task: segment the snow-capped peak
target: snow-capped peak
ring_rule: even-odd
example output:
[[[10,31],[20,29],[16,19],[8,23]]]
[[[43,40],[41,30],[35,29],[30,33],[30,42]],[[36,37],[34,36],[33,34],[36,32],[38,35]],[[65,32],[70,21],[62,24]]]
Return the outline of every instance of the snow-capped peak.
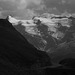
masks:
[[[59,15],[55,15],[57,16],[53,15],[52,18],[50,17],[51,18],[47,17],[42,17],[38,16],[31,18],[33,19],[27,20],[20,20],[15,18],[11,16],[8,16],[8,20],[11,24],[12,22],[12,25],[19,25],[19,24],[25,27],[25,31],[30,34],[37,35],[42,35],[40,34],[39,34],[38,27],[36,26],[44,25],[48,26],[48,30],[49,32],[53,32],[52,37],[56,38],[57,40],[58,38],[57,39],[58,35],[60,35],[61,32],[59,30],[59,33],[57,32],[58,30],[57,28],[60,26],[58,25],[60,22],[61,26],[66,26],[67,28],[70,27],[69,21],[70,22],[68,18],[69,17],[62,17]],[[62,36],[62,35],[65,33],[62,33],[61,38]],[[61,18],[60,19],[60,17],[61,17]]]
[[[15,18],[11,16],[8,16],[8,20],[12,25],[16,25],[20,24],[26,26],[28,26],[35,25],[33,21],[34,20],[20,20]]]
[[[15,18],[11,16],[8,16],[8,21],[14,25],[19,25],[17,24],[21,23],[21,25],[28,26],[35,26],[38,21],[39,20],[41,24],[48,25],[55,25],[55,23],[59,21],[63,22],[64,20],[64,22],[68,20],[68,18],[60,18],[62,19],[58,18],[57,14],[55,18],[55,16],[54,14],[54,18],[49,17],[51,18],[47,17],[49,18],[39,17],[38,16],[33,18],[29,20],[20,20]]]
[[[20,20],[18,20],[15,18],[9,15],[8,17],[8,21],[14,25],[17,25]]]

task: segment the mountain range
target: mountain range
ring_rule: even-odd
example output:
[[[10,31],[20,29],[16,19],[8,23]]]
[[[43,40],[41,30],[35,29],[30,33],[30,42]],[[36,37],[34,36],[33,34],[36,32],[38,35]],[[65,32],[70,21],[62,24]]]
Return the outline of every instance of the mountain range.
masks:
[[[59,43],[59,40],[55,39],[53,40],[52,36],[49,36],[47,35],[49,34],[42,35],[42,37],[40,36],[35,35],[31,34],[29,34],[25,31],[25,27],[20,20],[19,24],[16,20],[16,22],[12,20],[11,21],[11,22],[8,20],[8,18],[4,19],[0,19],[0,75],[50,75],[48,74],[55,75],[59,75],[65,72],[68,75],[68,74],[72,69],[74,72],[75,66],[75,50],[74,52],[75,48],[75,44],[74,31],[74,25],[75,21],[74,21],[75,19],[73,17],[69,17],[72,19],[71,25],[72,23],[72,25],[68,30],[65,35],[63,39],[62,40],[61,38],[62,42],[60,42],[60,44],[56,45],[53,44],[57,43],[53,41],[57,41]],[[45,47],[45,50],[43,51],[39,48],[42,48]],[[47,41],[47,43],[45,46],[44,40],[44,39]],[[32,22],[30,19],[29,22]],[[45,37],[46,35],[49,37]],[[15,22],[13,23],[15,24],[11,23],[12,22]],[[43,28],[42,26],[41,30]],[[25,23],[24,20],[23,22]],[[64,71],[67,70],[69,71]],[[46,31],[45,29],[44,31]],[[42,38],[43,38],[44,38],[43,40]],[[42,42],[44,43],[41,43]]]

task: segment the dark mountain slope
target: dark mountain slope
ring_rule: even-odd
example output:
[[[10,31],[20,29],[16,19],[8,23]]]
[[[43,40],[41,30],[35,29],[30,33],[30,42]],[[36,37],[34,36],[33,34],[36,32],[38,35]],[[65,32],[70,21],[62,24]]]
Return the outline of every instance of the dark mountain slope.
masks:
[[[22,73],[20,72],[25,73],[25,70],[28,69],[33,68],[30,66],[33,66],[34,64],[34,67],[36,63],[36,65],[40,64],[40,67],[44,67],[50,65],[51,65],[50,59],[46,53],[38,50],[35,48],[30,44],[28,42],[17,30],[13,27],[11,23],[7,22],[9,21],[5,19],[0,19],[0,70],[2,74],[6,75],[7,72],[7,75],[14,75],[12,74],[17,75],[17,74],[19,75],[23,75],[19,73]]]

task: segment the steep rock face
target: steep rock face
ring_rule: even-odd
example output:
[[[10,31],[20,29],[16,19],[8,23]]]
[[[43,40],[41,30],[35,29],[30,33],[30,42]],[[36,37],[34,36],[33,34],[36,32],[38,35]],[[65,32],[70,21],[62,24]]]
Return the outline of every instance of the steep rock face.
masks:
[[[37,64],[39,63],[40,65],[40,67],[44,67],[50,65],[51,65],[50,58],[49,56],[48,58],[48,56],[45,52],[37,50],[38,49],[34,48],[34,46],[28,43],[28,41],[24,38],[26,37],[24,37],[13,27],[11,23],[7,22],[9,21],[5,19],[0,19],[0,70],[1,68],[3,72],[4,71],[7,69],[7,70],[6,72],[11,70],[11,72],[14,71],[16,72],[16,69],[18,72],[19,68],[21,71],[21,68],[26,69],[32,68],[31,67],[32,65]]]
[[[14,27],[10,24],[9,26],[9,22],[8,22],[5,20],[1,20],[3,21],[0,23],[4,23],[3,25],[7,27],[3,27],[1,25],[1,29],[0,33],[2,36],[1,41],[3,37],[4,38],[2,42],[4,44],[1,44],[1,47],[4,51],[4,49],[6,50],[7,49],[8,51],[8,48],[12,50],[9,50],[13,52],[16,51],[16,55],[17,54],[19,59],[21,58],[21,62],[19,61],[17,62],[16,60],[12,59],[11,62],[12,60],[14,64],[17,64],[13,61],[15,61],[20,65],[25,65],[27,67],[26,65],[32,66],[31,68],[33,69],[41,65],[38,63],[41,62],[42,64],[41,66],[43,67],[44,66],[52,63],[52,65],[46,67],[49,68],[49,73],[51,69],[57,67],[58,69],[57,65],[58,66],[62,69],[69,69],[67,68],[68,66],[70,70],[72,66],[69,65],[73,65],[72,64],[70,59],[72,59],[74,63],[75,59],[75,25],[74,27],[75,19],[72,17],[70,17],[71,19],[72,20],[70,25],[72,26],[68,28],[68,26],[66,31],[66,25],[64,28],[61,24],[60,27],[59,26],[58,30],[64,33],[65,34],[64,38],[60,39],[62,40],[57,40],[57,38],[53,38],[52,36],[47,33],[47,29],[44,25],[46,24],[38,24],[38,28],[41,32],[42,36],[37,36],[36,34],[36,36],[32,34],[28,34],[25,30],[25,26],[20,25],[22,24],[16,25]],[[38,48],[42,46],[42,47],[46,46],[46,48],[45,48],[47,51],[46,50],[47,54],[44,52],[39,51],[39,48],[38,51],[31,45],[33,42],[33,45],[37,45],[38,47]],[[41,42],[45,41],[43,40],[44,38],[47,42],[47,44],[46,45],[42,43]],[[5,44],[4,45],[5,41],[7,42],[8,40],[8,45],[7,43]],[[6,23],[7,22],[8,24],[8,26],[6,26],[5,22]],[[49,61],[51,57],[51,62],[48,62],[48,59]],[[28,42],[28,41],[32,43],[30,45]],[[13,38],[10,36],[14,36]],[[12,54],[10,56],[12,57],[14,56],[11,56]],[[37,62],[38,66],[36,64]],[[45,67],[44,67],[45,69],[47,68]],[[5,35],[8,34],[10,35]],[[11,43],[9,42],[12,41]],[[4,36],[3,34],[4,32]],[[9,46],[10,44],[10,48]],[[19,56],[18,54],[19,52]],[[46,55],[48,54],[48,56]],[[20,58],[19,57],[20,54]],[[69,64],[68,62],[69,60]],[[59,20],[59,17],[58,18]],[[53,28],[52,29],[53,31]],[[4,40],[5,39],[7,40]],[[14,42],[15,41],[17,42]],[[15,57],[16,59],[16,56]],[[47,59],[46,57],[47,56]],[[27,62],[29,63],[26,63]],[[45,64],[46,63],[48,64]]]
[[[66,17],[68,16],[64,17],[65,16],[61,17],[63,16],[58,16],[54,15],[56,16],[52,17],[52,19],[50,18],[36,17],[35,17],[31,20],[26,20],[24,21],[20,20],[24,23],[22,25],[22,23],[18,25],[14,25],[15,29],[18,31],[25,37],[35,46],[40,50],[40,48],[44,49],[44,51],[52,53],[52,56],[50,57],[56,57],[58,55],[61,57],[63,57],[63,54],[60,53],[62,53],[67,54],[68,50],[60,50],[61,48],[59,47],[65,47],[69,42],[74,41],[73,38],[74,40],[74,36],[73,36],[75,32],[74,33],[74,29],[71,28],[74,28],[74,18],[72,17]],[[33,28],[36,27],[40,33],[41,36],[38,36],[36,32],[36,35],[30,33],[31,32],[32,32],[31,28]],[[30,28],[30,32],[28,33],[28,30],[24,29],[29,26]],[[34,27],[30,27],[33,26],[34,24],[35,22],[35,26]],[[33,29],[34,31],[36,30],[34,29]],[[29,38],[27,37],[28,35],[29,37]],[[12,18],[11,16],[11,18],[10,21]],[[13,22],[15,22],[14,20]]]
[[[32,37],[27,40],[32,39],[34,39],[30,41],[34,41],[33,40],[38,42],[33,43],[35,42],[33,42],[31,43],[35,46],[36,46],[37,49],[41,50],[46,51],[53,48],[57,48],[55,47],[62,43],[66,41],[67,40],[64,40],[66,32],[67,32],[70,27],[70,19],[67,18],[69,17],[62,17],[59,15],[54,15],[54,17],[50,18],[52,17],[45,18],[47,17],[34,17],[30,20],[20,20],[16,19],[13,17],[9,16],[8,19],[9,22],[13,24],[12,25],[16,28],[15,29],[21,33],[25,38],[27,36]],[[40,39],[40,41],[36,41],[39,39]]]

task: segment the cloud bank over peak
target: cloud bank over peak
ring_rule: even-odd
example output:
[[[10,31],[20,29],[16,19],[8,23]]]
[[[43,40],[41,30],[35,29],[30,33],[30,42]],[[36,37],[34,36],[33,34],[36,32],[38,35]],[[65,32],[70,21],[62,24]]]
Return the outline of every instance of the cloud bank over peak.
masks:
[[[0,0],[0,19],[1,17],[6,18],[7,15],[10,15],[14,17],[24,19],[29,19],[33,17],[31,16],[39,15],[45,13],[47,13],[59,15],[65,12],[65,11],[69,13],[75,13],[75,7],[74,9],[75,5],[75,0]]]
[[[11,15],[15,17],[25,19],[25,18],[28,19],[34,15],[38,14],[32,9],[35,9],[39,7],[37,6],[41,7],[42,5],[41,4],[43,0],[0,0],[0,17],[1,17],[5,18],[7,15]]]

